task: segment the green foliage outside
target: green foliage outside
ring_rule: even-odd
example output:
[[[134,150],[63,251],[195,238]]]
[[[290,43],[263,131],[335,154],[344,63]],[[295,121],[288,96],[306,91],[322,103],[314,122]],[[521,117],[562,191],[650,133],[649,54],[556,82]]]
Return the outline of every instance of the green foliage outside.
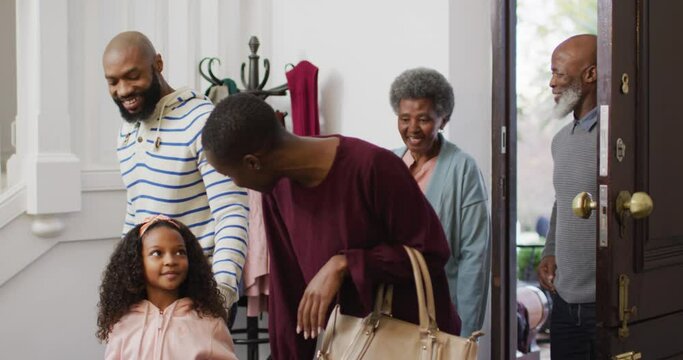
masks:
[[[520,280],[528,280],[533,277],[540,262],[542,254],[542,248],[521,248],[517,250],[517,278]],[[533,261],[533,265],[529,265],[531,261]]]

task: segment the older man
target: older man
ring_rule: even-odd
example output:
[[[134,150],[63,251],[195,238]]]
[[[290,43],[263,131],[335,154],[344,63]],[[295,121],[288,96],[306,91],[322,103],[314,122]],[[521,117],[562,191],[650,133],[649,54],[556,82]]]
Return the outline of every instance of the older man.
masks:
[[[551,317],[551,355],[553,359],[595,359],[595,294],[596,238],[595,222],[578,218],[572,214],[571,205],[573,197],[580,192],[585,191],[596,194],[598,188],[596,180],[597,162],[597,102],[596,37],[592,35],[579,35],[570,38],[561,43],[552,54],[552,76],[549,84],[555,97],[557,117],[562,118],[572,112],[574,120],[561,129],[555,136],[552,143],[552,154],[554,162],[553,180],[556,200],[552,210],[551,221],[542,260],[538,267],[539,281],[543,287],[553,292],[553,309]]]
[[[206,160],[200,137],[207,118],[213,109],[212,103],[198,92],[187,88],[173,90],[162,76],[163,60],[146,36],[138,32],[124,32],[115,36],[106,47],[103,57],[104,71],[110,93],[124,120],[117,141],[117,151],[122,175],[127,191],[127,210],[123,229],[125,233],[149,215],[163,214],[185,223],[195,234],[213,267],[214,275],[228,307],[238,299],[238,286],[246,254],[247,242],[247,193],[228,178],[216,172]]]

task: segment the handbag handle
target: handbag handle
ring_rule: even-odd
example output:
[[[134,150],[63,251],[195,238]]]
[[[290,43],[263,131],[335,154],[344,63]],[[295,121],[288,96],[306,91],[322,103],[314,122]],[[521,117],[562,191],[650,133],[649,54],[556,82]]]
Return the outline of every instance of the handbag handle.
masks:
[[[419,267],[423,282],[424,286],[424,291],[426,296],[427,302],[426,307],[429,320],[429,328],[433,330],[438,330],[436,322],[436,316],[435,314],[436,310],[434,296],[433,291],[433,287],[430,274],[422,253],[416,249],[412,248],[409,248],[411,251]]]
[[[420,260],[424,265],[424,260],[420,252],[410,247],[404,245],[404,248],[409,258],[413,272],[418,305],[419,323],[419,327],[421,331],[426,332],[437,330],[435,319],[434,303],[431,280],[426,265],[420,267]],[[368,320],[376,327],[380,320],[382,314],[391,316],[393,291],[393,285],[381,283],[376,290],[375,303],[371,314]],[[422,283],[424,278],[427,284]]]
[[[410,259],[414,274],[416,290],[418,300],[419,324],[421,330],[427,332],[438,330],[436,325],[433,293],[431,279],[422,254],[417,250],[404,245],[404,247]]]
[[[435,313],[435,303],[433,293],[433,287],[430,275],[423,256],[419,250],[404,245],[404,248],[409,258],[413,272],[418,305],[419,324],[420,330],[426,332],[438,330]],[[392,310],[393,285],[381,283],[377,290],[373,312],[371,318],[377,322],[382,314],[391,316]]]
[[[419,321],[419,325],[420,331],[427,333],[438,331],[435,314],[435,306],[431,278],[425,261],[421,253],[417,250],[404,245],[404,248],[409,258],[413,272],[418,303]],[[374,308],[369,318],[365,318],[373,323],[372,327],[376,327],[382,315],[392,316],[393,289],[393,285],[380,283],[376,292]],[[339,305],[336,305],[335,309],[332,314],[333,318],[332,334],[324,336],[320,349],[316,355],[318,359],[324,359],[332,345],[333,340],[335,336],[336,324],[336,317],[339,310]]]
[[[373,314],[378,315],[383,315],[392,316],[393,290],[393,285],[391,284],[380,283],[376,292],[375,301],[373,309]]]

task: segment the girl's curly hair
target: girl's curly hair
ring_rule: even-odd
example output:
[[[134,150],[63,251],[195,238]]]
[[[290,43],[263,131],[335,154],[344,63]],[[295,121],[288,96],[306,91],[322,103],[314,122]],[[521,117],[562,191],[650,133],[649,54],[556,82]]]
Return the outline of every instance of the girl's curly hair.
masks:
[[[99,312],[97,322],[98,327],[97,338],[101,341],[107,342],[113,327],[129,310],[131,306],[147,298],[142,255],[142,240],[139,235],[139,231],[142,224],[138,224],[126,234],[116,247],[104,272],[100,290]],[[178,231],[184,240],[188,259],[188,274],[180,289],[180,297],[188,297],[193,300],[193,307],[200,314],[223,319],[227,324],[227,313],[224,307],[224,299],[219,291],[210,266],[199,243],[188,227],[181,223],[174,220],[178,227],[166,221],[159,221],[150,225],[146,233],[156,227],[164,226]]]

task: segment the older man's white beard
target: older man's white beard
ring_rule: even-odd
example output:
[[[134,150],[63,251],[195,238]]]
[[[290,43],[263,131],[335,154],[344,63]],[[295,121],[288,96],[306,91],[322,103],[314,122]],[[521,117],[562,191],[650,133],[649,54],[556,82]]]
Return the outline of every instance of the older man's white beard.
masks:
[[[561,94],[559,99],[553,109],[553,116],[558,119],[562,119],[568,115],[574,109],[581,99],[582,93],[580,86],[572,86]]]

